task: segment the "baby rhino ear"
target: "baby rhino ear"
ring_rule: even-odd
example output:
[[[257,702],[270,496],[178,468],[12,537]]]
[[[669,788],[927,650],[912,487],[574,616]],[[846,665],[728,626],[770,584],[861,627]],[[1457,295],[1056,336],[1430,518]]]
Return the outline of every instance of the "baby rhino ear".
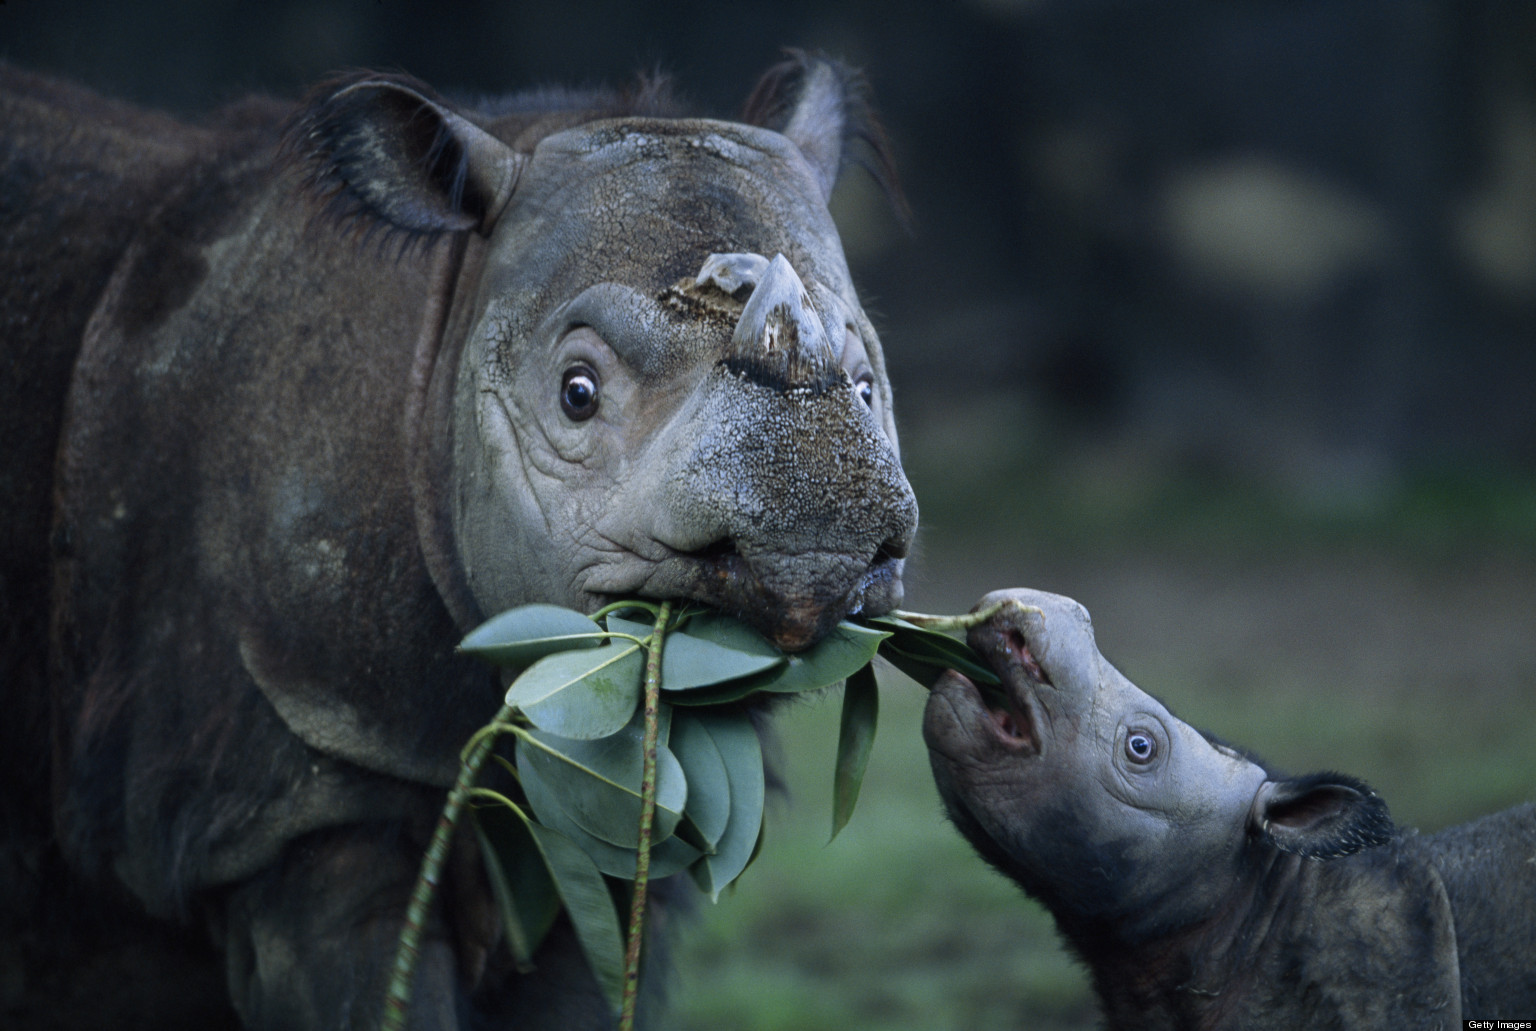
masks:
[[[1310,858],[1329,859],[1339,858],[1387,843],[1395,832],[1386,804],[1370,787],[1355,778],[1333,773],[1323,773],[1265,783],[1258,792],[1251,818],[1254,830],[1282,850]]]
[[[487,235],[509,201],[525,158],[435,97],[424,85],[402,76],[363,74],[328,82],[317,89],[286,130],[285,147],[294,160],[305,168],[310,182],[343,217],[367,215],[410,233],[431,234],[473,229]]]

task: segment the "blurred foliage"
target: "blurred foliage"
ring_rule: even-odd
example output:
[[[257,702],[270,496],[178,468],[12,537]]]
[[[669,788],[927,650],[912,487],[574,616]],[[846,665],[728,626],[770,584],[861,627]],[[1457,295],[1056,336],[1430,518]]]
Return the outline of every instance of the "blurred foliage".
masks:
[[[859,176],[846,176],[834,203],[860,289],[885,337],[898,391],[963,401],[978,382],[1055,410],[1067,430],[1160,436],[1169,455],[1268,477],[1301,462],[1396,465],[1444,455],[1536,461],[1536,349],[1536,202],[1529,187],[1536,167],[1536,6],[1514,0],[972,0],[950,4],[879,0],[789,0],[771,5],[459,0],[447,7],[419,0],[15,1],[0,6],[0,58],[82,79],[105,93],[194,115],[256,89],[291,96],[340,68],[400,68],[464,99],[542,85],[626,85],[638,72],[662,68],[700,109],[729,118],[784,45],[824,49],[867,69],[916,218],[910,235]]]

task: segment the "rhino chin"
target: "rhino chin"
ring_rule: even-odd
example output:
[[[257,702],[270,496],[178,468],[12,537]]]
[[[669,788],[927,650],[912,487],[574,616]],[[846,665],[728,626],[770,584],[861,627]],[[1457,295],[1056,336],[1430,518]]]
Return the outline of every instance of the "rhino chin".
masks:
[[[880,552],[872,560],[831,553],[727,561],[715,574],[723,597],[714,603],[738,613],[778,647],[786,651],[802,651],[819,641],[849,615],[881,615],[902,602],[902,559]]]
[[[749,560],[727,544],[663,562],[638,591],[652,597],[684,597],[706,603],[745,621],[781,650],[797,653],[815,644],[847,616],[859,614],[879,615],[900,605],[903,593],[901,577],[903,559],[881,552],[870,561],[834,553],[788,556],[759,556]]]

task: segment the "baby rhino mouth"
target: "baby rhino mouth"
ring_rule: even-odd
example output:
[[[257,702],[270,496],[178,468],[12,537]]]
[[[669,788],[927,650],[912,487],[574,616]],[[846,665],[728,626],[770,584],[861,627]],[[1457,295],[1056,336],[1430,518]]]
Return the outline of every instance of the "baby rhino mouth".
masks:
[[[1049,680],[1032,653],[1024,637],[1018,630],[1010,628],[984,644],[983,652],[1002,682],[998,687],[979,690],[984,705],[1000,739],[1007,746],[1037,754],[1042,750],[1038,704],[1038,688],[1049,684]]]
[[[931,747],[955,760],[997,758],[999,753],[1010,758],[1026,758],[1041,754],[1041,741],[1031,697],[1005,680],[1003,685],[979,685],[958,671],[948,669],[933,686],[925,722],[925,734]]]
[[[1039,688],[1050,685],[1049,679],[1035,658],[1022,634],[1017,629],[1009,629],[1001,638],[1001,647],[1006,658],[999,675],[1003,682],[988,708],[1001,732],[1027,742],[1036,753],[1041,752],[1042,740],[1039,731]]]
[[[984,709],[993,734],[1000,743],[1011,751],[1036,755],[1041,752],[1041,740],[1035,710],[1034,688],[1039,681],[1015,675],[1015,670],[1006,668],[1001,673],[1002,685],[978,685],[975,690]]]
[[[982,698],[996,733],[1005,746],[1038,754],[1040,749],[1034,723],[1026,705],[1015,704],[1010,698],[999,696],[989,699],[984,692]]]
[[[973,758],[1000,751],[1011,758],[1037,757],[1043,752],[1042,717],[1037,691],[1050,681],[1031,652],[1023,636],[1015,630],[973,632],[972,643],[1002,683],[995,685],[979,684],[955,670],[948,670],[934,686],[926,726],[930,742],[947,754],[967,753]]]

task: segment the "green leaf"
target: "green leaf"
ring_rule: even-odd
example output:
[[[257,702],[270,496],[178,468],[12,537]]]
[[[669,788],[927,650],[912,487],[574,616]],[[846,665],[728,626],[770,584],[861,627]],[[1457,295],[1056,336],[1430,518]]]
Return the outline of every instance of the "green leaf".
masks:
[[[542,857],[569,916],[583,952],[605,997],[616,1014],[621,1007],[624,977],[624,938],[612,897],[600,871],[583,850],[568,838],[549,827],[530,822],[526,826]]]
[[[503,805],[491,804],[473,809],[476,834],[512,953],[519,972],[533,970],[533,956],[560,911],[560,898],[524,820]]]
[[[637,869],[637,849],[617,846],[593,836],[573,820],[564,808],[559,794],[529,767],[525,767],[521,776],[523,790],[541,823],[558,831],[577,844],[593,861],[601,872],[610,876],[634,881]],[[701,852],[674,836],[652,845],[650,864],[651,877],[661,878],[682,871],[700,858]]]
[[[968,645],[941,632],[925,629],[892,616],[871,617],[867,622],[879,628],[891,631],[892,636],[880,643],[879,653],[904,673],[930,688],[944,669],[955,669],[979,684],[997,685],[1000,681]]]
[[[667,690],[677,692],[713,685],[751,675],[777,666],[785,661],[785,656],[758,633],[737,620],[719,614],[705,613],[691,617],[684,629],[669,633],[662,653],[661,684]]]
[[[630,849],[637,848],[642,770],[643,726],[639,717],[613,735],[597,740],[574,740],[534,730],[517,744],[517,764],[521,777],[535,776],[551,789],[551,798],[542,806],[529,797],[541,822],[551,823],[548,810],[551,800],[589,834],[615,845]],[[658,745],[656,768],[656,805],[652,834],[653,846],[673,834],[687,801],[687,783],[679,762],[667,746]]]
[[[889,631],[865,627],[844,620],[811,649],[787,657],[787,669],[760,685],[759,690],[778,693],[789,693],[814,690],[835,684],[867,666],[875,656],[882,641],[891,636]]]
[[[590,618],[573,610],[549,604],[530,604],[502,612],[471,632],[459,645],[459,650],[500,666],[524,667],[546,655],[575,648],[596,647],[604,642],[600,636],[602,629]]]
[[[667,696],[673,704],[686,706],[719,705],[738,701],[758,692],[779,693],[795,693],[812,691],[834,685],[871,661],[889,631],[865,627],[845,621],[814,646],[804,652],[785,656],[784,665],[759,674],[706,688]],[[662,687],[665,692],[669,684],[663,678]]]
[[[845,826],[854,811],[872,748],[878,717],[878,685],[872,669],[866,665],[847,678],[844,692],[834,778],[834,801],[832,821],[832,839]]]
[[[725,830],[730,816],[731,802],[728,776],[724,761],[711,735],[701,724],[697,714],[685,711],[674,716],[670,747],[681,765],[688,784],[687,804],[677,833],[687,835],[690,843],[712,853]]]
[[[693,713],[700,727],[708,733],[720,754],[726,770],[730,793],[730,812],[727,824],[713,855],[704,855],[691,869],[697,884],[713,899],[747,867],[753,857],[762,827],[765,797],[764,772],[760,741],[750,718],[743,710],[725,712],[701,711]]]
[[[545,655],[515,679],[505,696],[506,704],[519,708],[536,727],[565,738],[586,740],[608,737],[623,728],[634,716],[643,692],[645,650],[632,642],[618,639],[596,648]]]

